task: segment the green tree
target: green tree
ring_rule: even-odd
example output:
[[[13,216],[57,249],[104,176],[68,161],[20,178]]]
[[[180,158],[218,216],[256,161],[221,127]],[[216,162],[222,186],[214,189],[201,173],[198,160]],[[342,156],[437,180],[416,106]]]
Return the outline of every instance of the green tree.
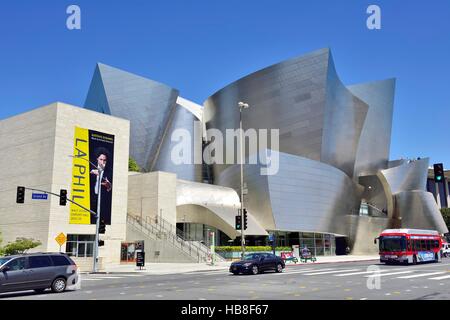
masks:
[[[39,241],[35,241],[34,239],[21,238],[17,238],[15,242],[11,243],[8,243],[2,250],[4,254],[9,255],[23,254],[24,253],[31,249],[35,248],[43,244]]]
[[[137,163],[134,159],[130,157],[129,160],[129,171],[132,172],[140,172],[141,170],[141,169]]]
[[[441,211],[443,218],[448,228],[450,229],[450,208],[442,208]]]

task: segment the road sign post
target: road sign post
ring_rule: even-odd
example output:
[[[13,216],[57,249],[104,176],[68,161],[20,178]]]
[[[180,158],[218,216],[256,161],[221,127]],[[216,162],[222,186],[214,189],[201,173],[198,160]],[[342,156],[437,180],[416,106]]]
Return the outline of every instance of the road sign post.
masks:
[[[55,239],[58,244],[59,244],[60,248],[60,252],[62,252],[62,246],[66,243],[67,239],[66,235],[64,233],[60,233]]]

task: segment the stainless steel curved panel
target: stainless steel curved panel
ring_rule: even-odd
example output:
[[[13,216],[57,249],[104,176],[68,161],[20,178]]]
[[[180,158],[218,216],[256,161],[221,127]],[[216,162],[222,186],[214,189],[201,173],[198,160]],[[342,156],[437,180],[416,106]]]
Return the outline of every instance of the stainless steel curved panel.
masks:
[[[251,107],[243,112],[243,121],[244,129],[280,129],[279,151],[327,163],[340,169],[352,177],[358,144],[368,108],[367,104],[352,94],[341,82],[337,76],[329,49],[322,49],[315,52],[280,63],[254,73],[233,83],[219,91],[205,101],[204,120],[208,129],[215,128],[224,133],[228,129],[235,129],[239,127],[239,109],[236,104],[240,101],[246,101]],[[229,166],[214,166],[215,177]],[[252,156],[247,151],[246,156]]]
[[[239,197],[235,190],[225,187],[193,182],[189,181],[177,180],[177,199],[176,201],[177,207],[188,205],[197,205],[206,208],[218,217],[218,221],[216,221],[216,225],[220,225],[220,221],[224,221],[234,228],[235,218],[240,208],[240,202]],[[248,230],[246,230],[246,234],[251,235],[267,235],[266,230],[261,226],[259,222],[253,214],[251,210],[249,210],[248,219]],[[200,218],[198,222],[202,221],[207,222],[205,215],[204,220]]]
[[[323,232],[342,234],[348,234],[348,229],[344,217],[359,210],[362,187],[353,182],[344,172],[329,165],[305,158],[284,153],[280,153],[280,162],[278,174],[271,176],[260,176],[260,165],[246,165],[244,171],[245,180],[247,184],[248,192],[245,204],[265,229],[272,230]],[[239,190],[239,166],[235,165],[222,172],[217,182]]]
[[[169,124],[169,128],[166,133],[159,151],[156,162],[153,168],[154,171],[163,171],[177,174],[178,179],[200,182],[202,181],[202,165],[194,163],[195,143],[198,144],[201,154],[202,138],[202,126],[195,115],[183,107],[178,105]],[[189,163],[177,164],[173,161],[172,156],[173,147],[177,145],[180,142],[173,142],[171,138],[173,133],[179,129],[187,130],[191,138],[189,142],[191,146],[190,153],[191,155]],[[197,138],[197,142],[193,140]]]
[[[437,230],[441,233],[447,233],[449,232],[441,213],[432,194],[424,191],[406,191],[396,194],[395,196],[397,208],[400,212],[402,217],[401,221],[403,228],[413,228]]]
[[[394,78],[385,80],[366,83],[353,85],[347,87],[351,92],[369,105],[369,108],[361,135],[356,158],[355,169],[355,176],[368,175],[374,175],[380,170],[388,168],[389,155],[390,151],[393,113],[396,81]]]
[[[99,63],[85,103],[85,108],[109,114],[121,118],[130,120],[130,156],[134,158],[141,167],[148,171],[152,169],[170,117],[176,106],[178,91],[163,84]]]
[[[322,140],[321,161],[340,169],[350,177],[354,177],[354,170],[356,155],[361,133],[366,117],[368,109],[368,105],[351,93],[342,83],[339,79],[335,69],[333,60],[330,56],[327,79],[326,100],[324,116],[323,135]]]
[[[258,129],[280,129],[280,151],[298,155],[320,161],[321,156],[324,111],[326,100],[326,89],[329,59],[329,49],[323,49],[312,53],[277,64],[254,73],[239,80],[220,90],[205,101],[204,116],[207,129],[214,128],[224,133],[228,129],[234,129],[239,128],[239,109],[237,105],[239,101],[246,101],[251,107],[243,112],[243,119],[244,131],[249,128]],[[218,176],[228,166],[214,166],[214,175]]]
[[[407,191],[417,190],[426,191],[426,184],[428,173],[429,162],[429,158],[425,158],[420,160],[408,161],[403,161],[399,166],[384,170],[380,172],[384,177],[386,181],[389,186],[391,194],[395,194],[400,192]]]

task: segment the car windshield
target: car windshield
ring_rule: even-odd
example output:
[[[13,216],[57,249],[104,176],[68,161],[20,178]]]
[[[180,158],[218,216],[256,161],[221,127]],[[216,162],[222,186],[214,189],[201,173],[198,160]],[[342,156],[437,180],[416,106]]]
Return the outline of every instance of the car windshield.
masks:
[[[247,260],[258,260],[261,256],[261,254],[249,254],[245,255],[243,259],[244,261]]]
[[[383,252],[404,251],[406,250],[406,241],[405,237],[397,236],[385,236],[380,238],[380,251]]]
[[[0,257],[0,266],[4,265],[6,263],[10,260],[12,259],[10,258],[6,258]]]

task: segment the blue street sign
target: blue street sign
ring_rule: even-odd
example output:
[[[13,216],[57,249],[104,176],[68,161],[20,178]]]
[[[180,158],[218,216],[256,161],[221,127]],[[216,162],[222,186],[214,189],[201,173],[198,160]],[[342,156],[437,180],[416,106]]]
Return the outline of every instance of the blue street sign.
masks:
[[[48,194],[44,194],[34,193],[32,195],[32,199],[35,200],[48,200]]]

